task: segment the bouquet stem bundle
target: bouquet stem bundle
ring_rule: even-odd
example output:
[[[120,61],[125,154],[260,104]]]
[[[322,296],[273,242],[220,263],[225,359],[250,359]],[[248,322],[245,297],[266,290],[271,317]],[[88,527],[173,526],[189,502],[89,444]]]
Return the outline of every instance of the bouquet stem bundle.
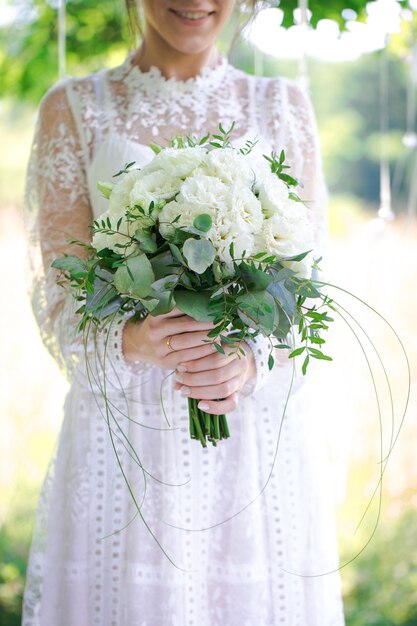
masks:
[[[195,439],[199,440],[203,447],[207,447],[207,442],[211,442],[215,447],[218,441],[229,438],[230,434],[226,415],[213,415],[205,412],[198,408],[199,400],[191,398],[188,399],[189,419],[189,429],[191,439]]]

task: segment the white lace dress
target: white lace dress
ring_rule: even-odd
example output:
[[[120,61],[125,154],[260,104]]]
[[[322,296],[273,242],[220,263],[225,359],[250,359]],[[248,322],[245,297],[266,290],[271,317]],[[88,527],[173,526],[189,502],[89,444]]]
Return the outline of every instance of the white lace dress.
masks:
[[[292,368],[283,358],[268,376],[263,341],[253,346],[257,359],[257,384],[247,389],[236,411],[228,415],[232,436],[225,443],[203,450],[198,442],[189,440],[187,405],[159,367],[126,363],[121,352],[122,318],[99,340],[84,347],[74,332],[74,301],[55,282],[56,275],[49,269],[51,260],[68,250],[68,236],[88,241],[90,221],[108,207],[96,188],[97,179],[106,180],[128,161],[144,164],[153,155],[147,146],[152,139],[164,143],[176,133],[204,134],[236,121],[236,143],[258,137],[258,151],[285,148],[294,173],[304,181],[304,198],[311,201],[309,217],[318,245],[324,228],[324,197],[315,123],[308,99],[296,84],[288,80],[250,77],[224,61],[189,81],[165,80],[156,68],[144,74],[133,63],[131,54],[122,66],[83,78],[64,80],[48,92],[41,105],[27,180],[27,203],[32,219],[32,259],[36,273],[32,302],[45,342],[72,382],[65,404],[65,416],[56,451],[41,492],[25,589],[23,626],[340,626],[344,623],[338,572],[320,576],[338,568],[337,550],[319,443],[305,407],[294,392],[284,420],[282,416]],[[107,344],[107,394],[112,410],[107,414],[95,380],[103,382],[101,360]],[[142,511],[144,521],[136,512],[116,457],[113,444]],[[254,499],[250,506],[231,520],[220,525]],[[160,391],[171,429],[167,425],[161,405]],[[274,464],[267,488],[257,499]],[[92,365],[89,382],[84,358]],[[166,558],[155,537],[173,562]]]

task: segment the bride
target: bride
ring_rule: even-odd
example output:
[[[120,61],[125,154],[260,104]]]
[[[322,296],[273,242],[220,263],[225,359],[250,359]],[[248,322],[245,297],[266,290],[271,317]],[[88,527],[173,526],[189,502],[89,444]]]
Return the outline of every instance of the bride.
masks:
[[[237,7],[234,0],[143,0],[144,30],[141,46],[132,52],[121,66],[82,78],[71,78],[54,85],[41,102],[27,181],[27,204],[33,218],[31,238],[35,279],[32,302],[46,344],[71,381],[58,445],[41,493],[29,563],[23,609],[23,626],[342,626],[343,621],[337,550],[318,444],[298,392],[292,393],[288,408],[284,411],[293,366],[280,354],[271,373],[266,365],[270,345],[260,337],[248,342],[245,359],[223,356],[203,341],[212,325],[196,322],[176,309],[169,314],[135,323],[123,317],[85,346],[75,332],[76,318],[72,297],[56,284],[56,275],[50,268],[51,261],[72,249],[67,239],[90,240],[90,222],[108,207],[97,189],[97,180],[109,180],[119,166],[134,160],[139,167],[151,159],[150,141],[164,144],[177,133],[201,135],[236,122],[235,145],[257,137],[260,154],[284,148],[294,176],[303,181],[302,197],[308,202],[310,226],[319,250],[325,229],[325,196],[315,122],[309,100],[296,84],[283,78],[252,77],[232,67],[214,46],[219,32]],[[202,408],[214,414],[227,413],[233,436],[217,447],[204,450],[188,436],[187,396],[201,399]],[[106,420],[106,406],[100,391],[105,350],[107,354],[106,393],[111,412],[112,438]],[[139,516],[124,478],[141,508]],[[127,11],[135,12],[134,0],[127,0]]]

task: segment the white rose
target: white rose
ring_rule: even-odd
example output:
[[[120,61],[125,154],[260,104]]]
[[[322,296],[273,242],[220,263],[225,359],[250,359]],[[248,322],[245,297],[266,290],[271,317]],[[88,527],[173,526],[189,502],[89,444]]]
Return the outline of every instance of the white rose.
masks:
[[[154,157],[151,162],[144,167],[143,171],[147,173],[161,170],[170,176],[184,178],[190,176],[191,174],[204,158],[207,152],[204,148],[197,146],[186,148],[165,148]]]
[[[117,182],[112,191],[109,200],[109,209],[110,214],[117,213],[129,207],[130,203],[130,194],[138,178],[142,175],[140,170],[135,169],[127,172],[119,182]]]
[[[254,174],[247,161],[246,157],[235,150],[231,148],[221,148],[210,150],[198,169],[198,173],[216,177],[228,185],[236,183],[250,187],[254,181]]]
[[[118,243],[124,245],[130,240],[127,238],[133,236],[138,227],[135,222],[130,223],[126,220],[125,211],[121,211],[119,214],[113,213],[109,210],[104,213],[96,220],[100,226],[103,219],[105,222],[105,228],[108,229],[107,222],[109,218],[111,229],[118,232],[111,234],[107,234],[104,232],[95,233],[92,239],[92,245],[97,251],[108,248],[119,254],[123,254],[124,252],[131,253],[139,246],[136,242],[132,243],[125,249],[117,246]],[[123,218],[118,229],[117,228],[117,224],[120,218]]]

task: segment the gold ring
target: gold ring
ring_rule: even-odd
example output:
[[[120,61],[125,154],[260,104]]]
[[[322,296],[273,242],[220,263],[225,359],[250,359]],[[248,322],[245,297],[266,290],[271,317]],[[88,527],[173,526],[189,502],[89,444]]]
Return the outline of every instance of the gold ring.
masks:
[[[173,351],[174,351],[174,349],[171,344],[172,336],[170,336],[166,339],[166,343],[169,349]]]

